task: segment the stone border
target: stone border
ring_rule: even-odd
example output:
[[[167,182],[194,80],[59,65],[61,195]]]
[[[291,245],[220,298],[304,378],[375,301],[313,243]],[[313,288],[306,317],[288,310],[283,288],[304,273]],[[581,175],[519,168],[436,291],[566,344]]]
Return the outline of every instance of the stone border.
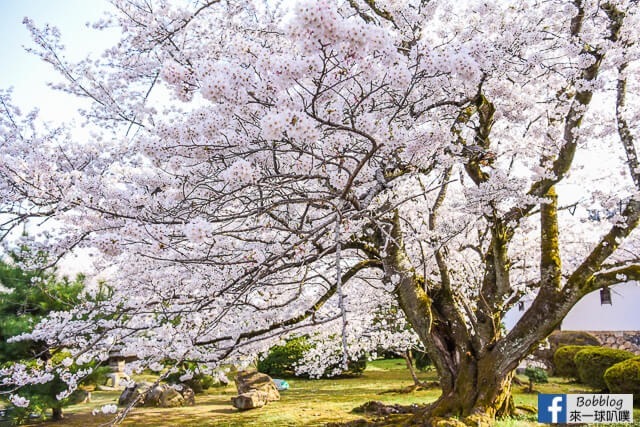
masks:
[[[601,342],[603,346],[618,349],[630,351],[640,356],[640,331],[585,331],[597,337]]]

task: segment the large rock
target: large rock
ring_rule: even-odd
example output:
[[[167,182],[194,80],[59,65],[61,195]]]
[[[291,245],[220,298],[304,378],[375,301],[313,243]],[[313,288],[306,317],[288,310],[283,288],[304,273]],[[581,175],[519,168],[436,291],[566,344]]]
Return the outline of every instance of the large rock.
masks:
[[[127,406],[137,399],[137,406],[154,407],[178,407],[186,405],[195,405],[195,395],[191,389],[185,386],[176,387],[166,384],[159,384],[154,386],[147,383],[139,383],[134,386],[124,390],[119,399],[118,404],[122,406]]]
[[[144,398],[144,403],[141,405],[151,407],[155,407],[159,406],[161,396],[165,389],[165,385],[158,384],[150,388],[147,392]]]
[[[143,382],[135,384],[131,387],[126,388],[121,394],[118,401],[118,405],[123,406],[127,406],[131,404],[134,400],[138,399],[137,402],[138,405],[143,405],[145,401],[145,397],[152,384]]]
[[[380,401],[369,401],[362,405],[353,409],[352,412],[357,413],[362,413],[370,415],[385,416],[396,414],[417,414],[421,409],[421,407],[415,404],[408,406],[397,404],[386,404]]]
[[[216,377],[219,384],[225,386],[229,384],[230,382],[228,378],[224,372],[221,371],[217,373],[217,377]]]
[[[177,407],[184,406],[185,400],[183,396],[172,386],[165,384],[159,384],[149,390],[146,395],[144,401],[144,406],[151,407]]]
[[[182,394],[173,388],[168,386],[163,392],[160,397],[159,405],[157,406],[166,408],[171,407],[180,407],[185,405],[185,400]]]
[[[184,405],[190,406],[194,406],[196,404],[195,397],[195,392],[189,387],[185,385],[182,385],[182,389],[178,390],[184,399]]]
[[[247,393],[253,390],[258,390],[266,393],[267,398],[267,402],[280,400],[280,395],[271,377],[265,374],[257,372],[256,370],[247,370],[238,372],[235,381],[239,396],[240,395]]]
[[[264,406],[268,401],[268,396],[266,392],[259,390],[251,390],[247,392],[239,394],[239,395],[232,398],[231,401],[233,406],[241,410],[245,410],[257,408]]]

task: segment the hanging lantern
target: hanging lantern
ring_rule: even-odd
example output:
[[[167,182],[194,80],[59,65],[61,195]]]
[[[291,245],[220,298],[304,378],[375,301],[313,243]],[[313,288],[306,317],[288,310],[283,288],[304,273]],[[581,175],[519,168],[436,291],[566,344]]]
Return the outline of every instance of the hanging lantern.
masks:
[[[521,302],[518,302],[518,308],[520,312],[523,312],[525,309],[525,303],[523,301],[519,301]]]
[[[600,299],[601,305],[606,305],[604,304],[612,305],[611,292],[609,288],[605,287],[600,290]]]

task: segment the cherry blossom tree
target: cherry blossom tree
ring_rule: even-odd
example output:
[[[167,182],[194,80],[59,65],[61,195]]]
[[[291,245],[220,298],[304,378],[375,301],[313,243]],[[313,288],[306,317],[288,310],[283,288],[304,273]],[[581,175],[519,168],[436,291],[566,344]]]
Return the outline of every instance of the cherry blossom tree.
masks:
[[[465,2],[368,0],[278,2],[203,0],[188,2],[113,0],[114,14],[95,26],[120,26],[122,41],[99,58],[72,64],[64,59],[58,31],[26,21],[37,45],[33,50],[65,77],[59,88],[92,102],[84,114],[91,137],[73,138],[69,128],[42,132],[35,114],[22,116],[4,92],[0,170],[4,237],[21,224],[46,220],[55,225],[28,237],[30,247],[44,246],[55,257],[83,247],[99,251],[100,277],[112,286],[110,298],[53,314],[27,337],[74,349],[78,361],[103,357],[114,347],[137,353],[143,363],[171,359],[217,364],[224,360],[245,361],[288,334],[307,333],[327,342],[338,339],[349,358],[384,340],[423,344],[438,373],[443,394],[420,418],[457,416],[474,425],[511,410],[510,385],[513,370],[558,324],[586,293],[640,277],[637,225],[640,219],[640,166],[637,159],[638,87],[638,1],[611,0]],[[415,333],[391,333],[405,328],[372,328],[379,308],[399,308]],[[501,328],[504,314],[525,297],[533,302],[508,334]],[[615,212],[599,222],[588,220],[586,208]],[[320,344],[309,360],[322,360]]]

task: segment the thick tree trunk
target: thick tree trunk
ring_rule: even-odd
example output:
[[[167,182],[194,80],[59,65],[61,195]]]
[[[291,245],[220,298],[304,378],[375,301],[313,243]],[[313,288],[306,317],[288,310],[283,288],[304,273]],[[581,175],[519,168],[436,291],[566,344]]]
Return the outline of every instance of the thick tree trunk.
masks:
[[[55,407],[53,408],[52,409],[52,420],[55,421],[59,421],[63,419],[64,418],[62,408],[60,407]]]
[[[416,417],[416,423],[426,425],[437,424],[437,420],[444,418],[456,418],[465,424],[472,426],[489,426],[493,424],[496,417],[512,414],[514,409],[513,400],[511,394],[511,385],[512,373],[496,372],[493,361],[487,360],[476,360],[470,358],[460,362],[459,371],[466,374],[458,376],[452,389],[442,394],[439,399],[427,407],[425,412]]]
[[[399,220],[396,215],[390,225],[390,233],[395,243],[389,247],[388,255],[382,262],[388,281],[397,283],[396,290],[400,306],[423,343],[436,368],[442,390],[442,396],[427,408],[424,413],[415,418],[419,425],[433,425],[438,418],[459,418],[471,426],[491,426],[496,416],[511,414],[514,406],[511,396],[511,380],[515,366],[527,354],[525,350],[517,353],[496,351],[496,340],[500,339],[500,332],[494,327],[481,329],[487,333],[480,339],[471,335],[446,283],[427,294],[416,275],[405,252]]]

